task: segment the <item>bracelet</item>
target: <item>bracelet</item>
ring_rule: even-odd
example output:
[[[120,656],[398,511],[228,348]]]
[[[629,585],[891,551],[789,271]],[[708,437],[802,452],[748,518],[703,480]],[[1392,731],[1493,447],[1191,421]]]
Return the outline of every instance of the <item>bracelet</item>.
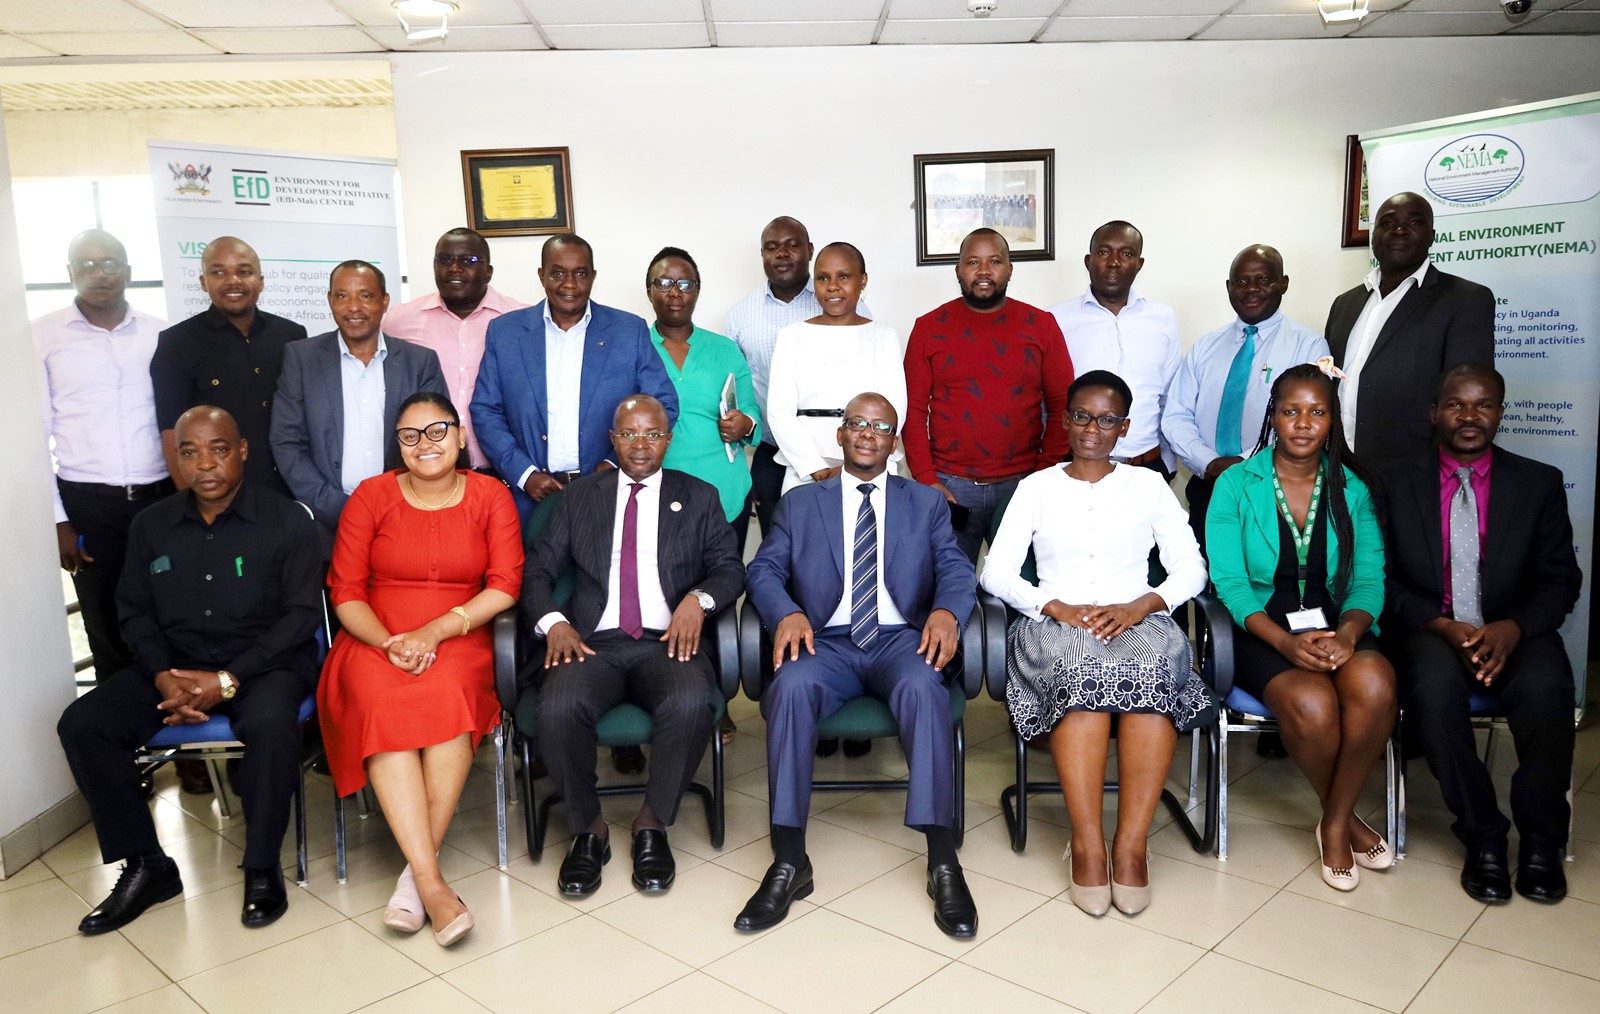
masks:
[[[469,632],[472,626],[470,618],[465,608],[461,606],[451,608],[450,612],[460,616],[462,621],[462,628],[459,634],[464,635]]]

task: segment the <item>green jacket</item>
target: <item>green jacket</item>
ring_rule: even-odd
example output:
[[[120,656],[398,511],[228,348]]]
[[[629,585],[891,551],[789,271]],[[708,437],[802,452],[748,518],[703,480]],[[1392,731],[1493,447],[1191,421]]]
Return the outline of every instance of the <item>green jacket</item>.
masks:
[[[1280,547],[1277,504],[1272,484],[1272,450],[1269,446],[1222,473],[1215,483],[1206,518],[1206,544],[1211,579],[1219,597],[1241,628],[1247,616],[1264,609],[1272,594]],[[1346,467],[1346,501],[1356,540],[1349,596],[1340,604],[1332,584],[1327,591],[1342,612],[1358,608],[1377,618],[1382,611],[1384,588],[1384,555],[1382,537],[1370,493],[1364,483]],[[1338,536],[1330,523],[1327,535],[1327,571],[1331,583],[1338,569]]]

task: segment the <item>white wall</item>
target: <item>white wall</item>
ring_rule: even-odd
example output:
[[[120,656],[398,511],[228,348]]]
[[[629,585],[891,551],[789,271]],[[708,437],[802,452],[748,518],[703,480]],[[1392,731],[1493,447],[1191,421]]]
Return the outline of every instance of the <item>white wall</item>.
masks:
[[[914,266],[912,154],[1046,146],[1057,149],[1057,261],[1017,265],[1011,293],[1045,306],[1087,286],[1080,260],[1094,226],[1125,217],[1145,231],[1147,262],[1140,287],[1177,308],[1186,343],[1230,318],[1222,283],[1233,253],[1253,241],[1279,246],[1292,279],[1286,312],[1320,329],[1331,298],[1365,272],[1365,254],[1338,248],[1345,134],[1600,88],[1600,37],[1526,38],[805,49],[394,55],[394,93],[408,260],[422,276],[438,234],[464,221],[460,149],[569,145],[577,230],[597,247],[597,300],[645,313],[642,279],[649,256],[669,242],[695,254],[705,280],[699,319],[720,329],[728,306],[761,282],[757,244],[761,225],[778,214],[795,214],[817,240],[848,239],[865,250],[871,280],[867,300],[905,335],[916,315],[957,294],[951,268]],[[541,296],[535,276],[539,237],[494,240],[498,287],[528,300]],[[413,291],[428,291],[426,276],[413,279]]]

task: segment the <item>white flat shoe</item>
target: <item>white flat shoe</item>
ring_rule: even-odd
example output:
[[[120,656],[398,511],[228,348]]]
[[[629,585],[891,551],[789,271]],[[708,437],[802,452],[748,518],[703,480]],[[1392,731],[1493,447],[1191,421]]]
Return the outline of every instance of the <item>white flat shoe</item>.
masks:
[[[383,920],[387,927],[403,933],[415,933],[421,929],[426,919],[425,909],[421,902],[410,867],[407,865],[398,878],[395,890],[386,907]]]
[[[1396,860],[1395,855],[1381,835],[1359,817],[1353,817],[1378,838],[1376,844],[1364,851],[1352,850],[1353,859],[1357,865],[1370,870],[1385,870],[1391,868]]]
[[[1359,884],[1359,874],[1354,866],[1340,867],[1330,867],[1324,862],[1319,820],[1315,832],[1319,854],[1319,865],[1322,878],[1326,885],[1341,892],[1353,891]]]
[[[1086,913],[1096,917],[1102,916],[1111,908],[1112,896],[1112,888],[1109,882],[1109,857],[1107,866],[1109,883],[1097,886],[1084,886],[1076,884],[1072,875],[1072,862],[1070,843],[1062,856],[1068,863],[1069,884],[1068,895],[1070,901]]]

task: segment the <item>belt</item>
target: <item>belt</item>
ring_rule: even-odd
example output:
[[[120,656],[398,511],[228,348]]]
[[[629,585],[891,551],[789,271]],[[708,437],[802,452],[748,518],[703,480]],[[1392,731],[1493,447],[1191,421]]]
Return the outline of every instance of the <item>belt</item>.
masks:
[[[844,409],[840,408],[833,408],[829,409],[797,409],[795,413],[797,417],[843,418],[844,414]]]
[[[64,488],[95,495],[106,496],[114,496],[129,502],[160,499],[171,494],[175,490],[172,482],[166,479],[146,484],[128,485],[78,482],[57,478],[58,485]]]
[[[1032,469],[1012,475],[980,479],[958,475],[954,473],[946,473],[955,477],[979,486],[996,485],[1019,480],[1032,474]]]
[[[564,485],[574,481],[582,477],[583,473],[579,470],[574,470],[570,471],[551,471],[546,473]]]
[[[1114,460],[1129,465],[1142,465],[1150,462],[1160,457],[1160,444],[1141,454],[1132,457],[1114,456]]]

